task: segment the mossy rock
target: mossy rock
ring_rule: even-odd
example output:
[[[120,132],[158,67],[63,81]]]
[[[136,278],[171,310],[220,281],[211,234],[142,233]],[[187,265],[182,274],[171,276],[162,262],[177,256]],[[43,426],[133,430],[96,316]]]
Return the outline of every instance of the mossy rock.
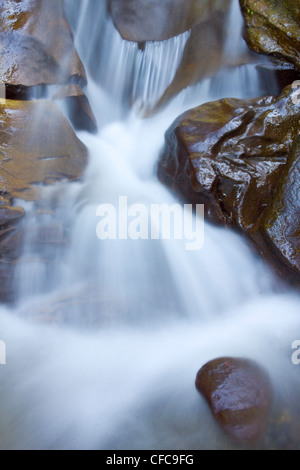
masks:
[[[263,0],[259,1],[253,0],[239,0],[245,20],[246,29],[245,30],[245,38],[249,47],[256,52],[274,56],[291,64],[300,72],[300,5],[299,1],[293,0],[286,0],[282,1],[274,0]]]

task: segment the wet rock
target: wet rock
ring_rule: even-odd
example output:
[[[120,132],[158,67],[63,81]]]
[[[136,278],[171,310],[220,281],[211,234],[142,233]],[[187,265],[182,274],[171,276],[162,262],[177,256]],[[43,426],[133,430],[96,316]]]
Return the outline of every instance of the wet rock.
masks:
[[[266,94],[271,94],[278,95],[286,87],[298,80],[299,76],[298,72],[290,65],[288,65],[282,61],[276,60],[268,57],[266,64],[257,64],[256,68],[261,80],[272,81],[274,82],[274,76],[275,78],[275,86],[277,85],[278,89],[273,92],[269,92]]]
[[[203,23],[195,25],[192,30],[184,51],[182,60],[175,76],[172,82],[166,90],[158,103],[157,108],[166,103],[174,96],[187,87],[197,83],[206,78],[212,76],[216,73],[224,66],[229,65],[233,65],[231,59],[224,56],[224,35],[225,37],[224,25],[226,25],[227,11],[215,11]]]
[[[225,53],[224,49],[224,45],[231,35],[231,30],[228,31],[228,11],[225,7],[225,2],[223,11],[217,10],[204,22],[192,28],[189,38],[186,45],[180,65],[174,78],[158,102],[153,111],[157,111],[171,100],[175,96],[189,87],[201,83],[205,79],[212,78],[211,86],[218,88],[230,73],[236,70],[243,70],[247,76],[247,66],[255,67],[260,84],[263,90],[262,95],[278,94],[286,86],[293,82],[288,77],[295,77],[295,74],[288,74],[288,70],[278,63],[270,64],[267,59],[241,47],[239,53],[230,52],[230,47],[234,47],[233,43],[229,48],[229,52]],[[243,75],[241,71],[241,80],[244,80]],[[233,37],[231,41],[236,41]],[[241,45],[243,41],[241,36]],[[206,45],[201,47],[198,45]]]
[[[75,84],[70,85],[65,85],[60,89],[53,95],[53,99],[59,101],[63,101],[66,107],[69,118],[76,130],[85,130],[92,133],[97,133],[97,124],[96,119],[91,108],[89,101],[85,93],[79,86]]]
[[[0,187],[2,195],[6,195],[10,198],[18,198],[28,200],[32,200],[37,197],[39,185],[51,184],[64,179],[79,180],[87,164],[87,149],[76,136],[73,130],[56,105],[50,102],[24,102],[7,100],[0,103]]]
[[[292,0],[281,1],[275,0],[263,0],[259,1],[251,0],[239,0],[245,20],[246,29],[245,32],[245,38],[250,48],[256,52],[272,55],[294,65],[300,71],[300,5],[298,1]]]
[[[276,195],[273,202],[268,209],[265,216],[263,226],[264,234],[267,244],[275,253],[288,267],[293,272],[300,278],[300,184],[300,138],[298,137],[293,155],[286,171],[285,177],[281,179]]]
[[[232,29],[228,30],[230,8],[232,4],[231,0],[226,0],[209,2],[197,0],[187,2],[182,0],[169,0],[162,2],[155,0],[110,0],[109,5],[111,14],[117,29],[126,40],[138,42],[140,51],[146,51],[145,55],[149,61],[147,51],[146,42],[157,41],[164,42],[159,47],[163,50],[165,49],[164,56],[169,57],[170,51],[170,43],[165,40],[176,37],[182,44],[183,38],[177,38],[182,33],[189,30],[189,34],[185,35],[186,42],[183,52],[179,57],[177,71],[170,82],[164,83],[165,89],[160,89],[158,95],[150,103],[143,95],[141,104],[139,98],[135,102],[136,96],[132,96],[132,76],[128,73],[129,81],[128,87],[124,87],[126,95],[124,101],[131,105],[137,105],[144,116],[148,117],[156,113],[181,91],[200,82],[206,78],[211,78],[226,67],[233,67],[266,62],[266,59],[252,52],[247,48],[241,35],[239,53],[230,49],[236,48],[236,34]],[[106,87],[110,86],[109,77],[105,70],[100,74],[95,61],[91,60],[89,65],[92,76]],[[100,28],[99,33],[95,32],[99,41],[103,41]],[[274,91],[267,88],[266,93],[277,93],[278,90]],[[136,68],[141,60],[140,55],[136,62]],[[144,86],[149,77],[146,77],[141,85]],[[156,81],[152,87],[157,87]],[[155,16],[155,21],[150,20]],[[172,63],[173,57],[169,58]],[[169,65],[167,60],[165,65]]]
[[[91,131],[96,129],[96,123],[87,98],[81,88],[87,82],[84,68],[74,46],[73,36],[63,15],[63,4],[61,0],[46,1],[42,0],[0,0],[0,80],[5,83],[6,96],[15,100],[0,100],[0,301],[5,302],[13,300],[14,293],[13,282],[18,258],[22,253],[24,241],[28,234],[23,231],[20,222],[24,214],[23,209],[11,206],[14,199],[36,200],[39,196],[41,186],[63,180],[79,180],[87,164],[87,150],[77,137],[69,123],[62,114],[58,106],[50,102],[22,102],[17,99],[41,98],[49,91],[53,92],[60,88],[57,99],[65,100],[75,127]],[[41,226],[36,241],[47,248],[65,243],[62,226]],[[2,86],[0,98],[4,97]]]
[[[190,29],[197,24],[204,21],[216,8],[222,8],[223,0],[183,0],[143,0],[108,0],[109,11],[116,27],[124,39],[142,43],[148,41],[162,41],[178,35]]]
[[[230,358],[225,358],[227,357],[214,360],[204,365],[197,375],[196,382],[196,387],[200,394],[204,396],[208,403],[214,416],[223,429],[233,438],[241,444],[249,444],[258,441],[263,434],[266,428],[271,401],[271,389],[268,377],[264,371],[255,363],[246,359]]]
[[[82,129],[95,132],[96,123],[87,98],[81,88],[87,84],[87,79],[84,67],[76,51],[72,33],[64,17],[62,0],[32,0],[0,0],[0,80],[5,83],[6,98],[16,100],[41,99],[54,89],[66,84],[66,88],[61,91],[64,95],[72,122],[76,129]]]
[[[205,203],[208,218],[214,222],[232,225],[247,232],[256,230],[260,222],[260,218],[270,203],[287,164],[291,156],[294,143],[299,131],[299,105],[294,102],[294,94],[289,86],[279,98],[269,97],[247,100],[227,99],[205,104],[180,116],[166,133],[166,146],[159,164],[159,178],[192,203]]]
[[[52,0],[50,6],[48,0],[26,0],[22,1],[10,0],[0,0],[0,50],[1,54],[0,65],[0,79],[6,83],[8,96],[15,91],[19,90],[25,94],[33,87],[38,87],[60,83],[74,82],[82,85],[86,84],[86,76],[84,68],[74,46],[73,37],[63,14],[63,6],[61,0]]]
[[[190,35],[187,41],[180,64],[173,80],[154,104],[149,105],[145,111],[147,116],[156,112],[171,99],[184,89],[199,82],[205,78],[212,76],[225,66],[234,66],[249,63],[252,59],[252,55],[249,50],[244,57],[234,57],[224,54],[224,44],[228,35],[227,24],[229,9],[231,0],[213,1],[208,1],[195,0],[187,2],[183,0],[168,0],[163,2],[155,0],[131,0],[127,1],[110,0],[109,4],[112,17],[117,28],[125,39],[138,42],[143,51],[146,41],[162,41],[176,36],[190,29]],[[155,21],[148,20],[155,17]]]

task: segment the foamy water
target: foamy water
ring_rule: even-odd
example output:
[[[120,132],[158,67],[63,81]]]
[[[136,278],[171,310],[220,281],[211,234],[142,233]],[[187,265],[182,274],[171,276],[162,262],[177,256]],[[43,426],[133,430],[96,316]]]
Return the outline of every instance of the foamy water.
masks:
[[[269,269],[241,237],[227,229],[213,227],[206,223],[204,248],[197,252],[186,251],[184,240],[99,240],[96,235],[98,204],[117,204],[120,196],[126,196],[131,204],[179,203],[172,194],[157,181],[156,166],[164,141],[164,133],[178,115],[190,107],[223,96],[252,96],[261,94],[254,66],[225,73],[219,90],[211,79],[181,93],[163,112],[148,120],[141,120],[134,109],[126,111],[124,84],[125,76],[130,69],[132,89],[146,106],[158,98],[173,78],[178,64],[167,74],[161,69],[163,57],[179,57],[188,35],[140,50],[135,45],[124,43],[110,25],[103,29],[103,46],[107,47],[110,31],[112,48],[104,60],[93,41],[100,40],[98,29],[87,29],[91,34],[83,33],[90,24],[91,7],[102,25],[106,20],[103,4],[82,0],[76,35],[79,50],[86,63],[99,60],[99,69],[116,70],[111,85],[106,81],[90,79],[88,94],[100,124],[99,135],[92,136],[82,132],[79,136],[89,148],[90,160],[82,183],[64,184],[45,190],[45,201],[60,200],[56,216],[68,231],[69,245],[47,256],[55,257],[55,266],[49,271],[36,264],[17,271],[15,283],[19,301],[15,310],[0,309],[0,338],[7,344],[7,366],[1,366],[0,396],[1,400],[0,447],[4,449],[23,448],[70,449],[185,449],[226,448],[232,445],[214,422],[205,403],[195,390],[194,381],[199,368],[209,360],[225,355],[251,358],[263,365],[270,375],[276,400],[283,408],[296,401],[296,391],[299,386],[299,369],[291,363],[292,343],[299,335],[299,295],[280,285]],[[31,224],[35,208],[27,204],[27,225]],[[33,253],[30,238],[24,249],[24,259]],[[128,64],[128,56],[134,48],[134,66]],[[88,44],[93,52],[90,58],[83,54]],[[242,77],[252,76],[251,89]],[[71,10],[73,3],[67,2]]]

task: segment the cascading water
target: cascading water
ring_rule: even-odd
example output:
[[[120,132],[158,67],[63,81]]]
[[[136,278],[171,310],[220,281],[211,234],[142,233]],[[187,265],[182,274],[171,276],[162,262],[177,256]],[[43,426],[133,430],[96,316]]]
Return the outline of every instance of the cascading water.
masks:
[[[127,110],[129,106],[133,106],[137,111],[143,112],[145,108],[153,106],[157,102],[173,79],[181,60],[190,33],[186,32],[172,39],[160,42],[146,43],[141,50],[138,44],[134,42],[124,41],[116,30],[110,17],[106,15],[105,2],[100,5],[91,1],[82,1],[78,24],[76,29],[79,47],[79,52],[85,56],[88,67],[92,73],[94,80],[105,88],[107,94],[117,103]],[[86,33],[87,29],[91,32],[88,39]],[[97,21],[95,21],[95,12],[97,12]],[[67,10],[72,10],[71,4]],[[115,112],[119,107],[114,106]],[[72,23],[72,15],[70,14],[70,20]],[[117,56],[118,60],[111,60]],[[101,57],[101,61],[96,59]],[[119,117],[115,113],[114,117]]]
[[[80,10],[75,16],[74,2],[66,2],[67,14],[75,30],[78,49],[89,71],[93,69],[88,92],[101,128],[97,137],[83,133],[79,136],[89,148],[90,162],[82,183],[61,185],[44,191],[44,209],[56,209],[56,218],[68,229],[69,243],[67,247],[46,255],[55,257],[55,268],[16,272],[19,301],[14,311],[0,310],[1,338],[6,341],[8,351],[7,366],[1,370],[1,402],[0,446],[6,448],[191,449],[226,448],[232,445],[215,424],[206,406],[194,389],[196,371],[208,360],[225,355],[243,356],[255,359],[268,370],[275,392],[275,401],[281,405],[296,402],[294,390],[300,389],[297,368],[291,364],[291,348],[299,323],[299,296],[278,285],[269,270],[238,235],[206,224],[204,248],[199,251],[186,251],[184,240],[99,240],[96,235],[97,209],[101,203],[118,207],[120,197],[126,197],[128,205],[175,204],[179,202],[157,180],[155,170],[165,131],[176,117],[188,108],[222,96],[248,97],[261,94],[255,68],[251,68],[253,89],[240,82],[231,87],[235,71],[224,73],[221,90],[216,90],[211,79],[182,92],[164,111],[144,121],[126,107],[131,102],[147,107],[157,101],[173,78],[189,33],[160,44],[148,44],[143,51],[121,40],[105,12],[102,1],[82,0]],[[36,255],[37,249],[30,237],[24,249],[24,257]],[[25,224],[32,225],[37,208],[28,204]],[[34,320],[53,320],[55,325],[44,325]],[[169,57],[173,57],[174,69],[168,69]]]

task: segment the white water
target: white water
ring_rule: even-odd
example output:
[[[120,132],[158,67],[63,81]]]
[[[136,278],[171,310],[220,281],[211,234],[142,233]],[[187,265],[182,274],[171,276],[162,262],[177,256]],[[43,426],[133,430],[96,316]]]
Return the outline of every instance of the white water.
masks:
[[[215,98],[218,93],[210,80],[182,93],[163,113],[148,120],[140,120],[135,112],[124,115],[124,93],[113,95],[105,82],[100,87],[90,79],[89,96],[101,126],[98,136],[80,135],[90,150],[90,162],[83,183],[45,190],[45,200],[61,199],[56,216],[69,231],[70,246],[56,254],[55,268],[50,272],[36,264],[19,271],[16,280],[20,301],[15,311],[0,310],[0,335],[7,345],[7,366],[1,367],[0,397],[1,401],[0,448],[7,448],[193,449],[222,448],[232,445],[214,423],[204,402],[195,390],[194,382],[197,371],[206,361],[224,355],[252,357],[267,368],[273,384],[277,401],[283,408],[296,400],[295,392],[299,386],[299,370],[291,362],[291,344],[299,335],[299,296],[279,286],[268,269],[238,235],[206,224],[204,249],[199,252],[186,252],[181,241],[118,241],[100,242],[96,236],[96,207],[102,203],[117,203],[119,196],[127,196],[130,203],[175,203],[175,198],[157,181],[155,168],[164,140],[164,132],[178,115],[187,108]],[[241,81],[238,89],[232,90],[231,78],[228,73],[219,96],[250,96],[249,91]],[[83,58],[81,39],[86,25],[84,12],[96,3],[82,0],[77,40]],[[127,45],[118,51],[114,50],[105,66],[111,70],[123,61]],[[149,80],[140,80],[146,86],[141,92],[146,104],[155,97],[148,89]],[[23,257],[32,256],[36,249],[29,242]],[[32,224],[35,208],[27,207],[28,224]],[[166,82],[162,70],[162,79],[157,75],[160,90]],[[253,68],[253,83],[257,83],[256,93],[260,92]],[[141,61],[148,54],[139,50]],[[161,43],[158,54],[165,55]],[[135,68],[134,84],[139,73]],[[164,47],[173,48],[169,40]],[[52,257],[56,253],[42,253]],[[122,120],[113,120],[122,114]],[[46,324],[51,319],[55,325]]]
[[[231,32],[226,35],[224,46],[224,54],[231,59],[237,59],[248,53],[248,49],[246,43],[243,41],[241,39],[243,31],[243,21],[242,14],[240,9],[239,2],[232,1],[229,9],[227,23],[226,27],[228,32]]]
[[[105,1],[81,0],[76,31],[79,51],[92,71],[93,78],[106,89],[108,96],[124,107],[133,106],[136,111],[142,112],[153,106],[163,94],[172,81],[183,56],[184,49],[190,35],[189,31],[169,40],[161,42],[147,42],[141,51],[137,43],[122,40],[121,36],[116,31],[110,17],[105,14]],[[72,21],[72,0],[67,2],[70,19]]]

